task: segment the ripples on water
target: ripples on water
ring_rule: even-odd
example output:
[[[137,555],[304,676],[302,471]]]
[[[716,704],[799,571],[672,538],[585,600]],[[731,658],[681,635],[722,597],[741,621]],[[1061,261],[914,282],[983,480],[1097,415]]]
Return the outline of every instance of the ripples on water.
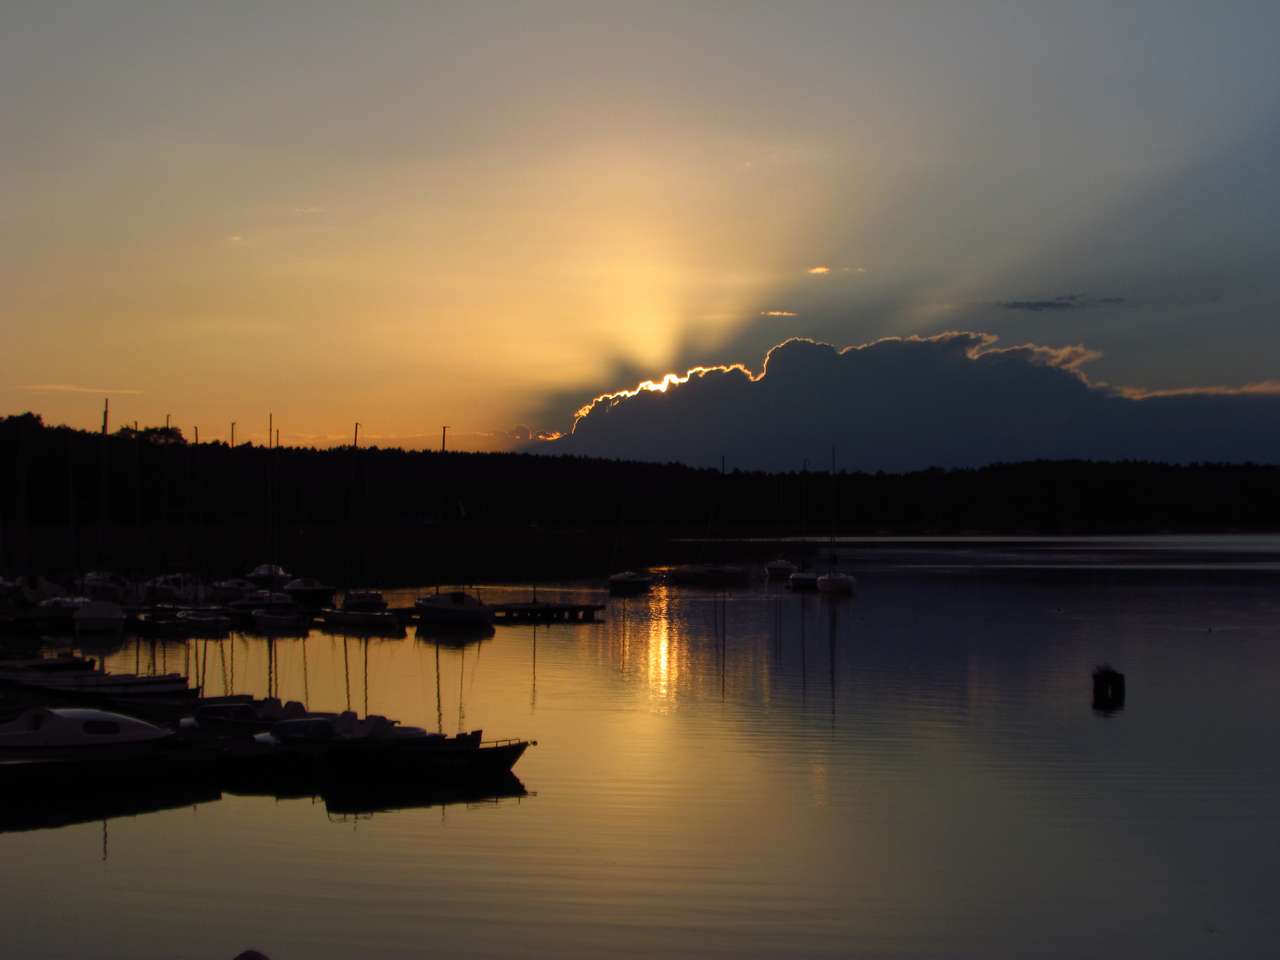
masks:
[[[867,576],[852,603],[757,590],[728,595],[662,589],[641,600],[611,600],[604,625],[499,627],[492,638],[465,646],[327,635],[273,641],[241,636],[219,645],[156,645],[156,668],[204,662],[207,693],[225,689],[303,699],[316,709],[368,708],[420,726],[539,739],[515,770],[531,795],[497,802],[339,816],[318,800],[235,797],[107,822],[96,823],[0,836],[0,884],[10,956],[228,957],[253,944],[274,957],[552,956],[1265,956],[1277,929],[1270,903],[1280,835],[1275,731],[1278,593],[1268,580],[1203,583],[1015,582],[973,577]],[[1128,673],[1128,708],[1108,718],[1091,711],[1090,670],[1104,659]],[[149,668],[154,649],[147,643],[111,655],[111,669]],[[517,588],[487,588],[487,599],[526,598]]]

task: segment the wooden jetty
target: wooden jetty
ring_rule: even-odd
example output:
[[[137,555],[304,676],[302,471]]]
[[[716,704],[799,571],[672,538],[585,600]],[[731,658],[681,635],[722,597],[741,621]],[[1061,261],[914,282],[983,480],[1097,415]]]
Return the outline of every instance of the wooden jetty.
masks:
[[[597,614],[605,608],[605,604],[593,603],[550,603],[534,601],[522,603],[498,604],[490,605],[496,623],[598,623]]]

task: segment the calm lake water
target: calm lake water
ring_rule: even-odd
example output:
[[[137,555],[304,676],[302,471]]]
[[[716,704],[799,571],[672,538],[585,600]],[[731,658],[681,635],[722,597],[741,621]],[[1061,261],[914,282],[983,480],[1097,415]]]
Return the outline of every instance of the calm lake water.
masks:
[[[1273,957],[1279,926],[1272,895],[1280,854],[1280,764],[1274,742],[1280,689],[1280,580],[1269,573],[1276,539],[1132,541],[1113,548],[1099,541],[925,545],[846,544],[860,577],[857,598],[835,602],[760,588],[727,594],[660,588],[644,599],[611,600],[601,625],[499,627],[490,639],[460,647],[417,638],[367,640],[324,633],[273,642],[240,633],[224,643],[127,646],[109,657],[109,669],[181,669],[200,659],[207,688],[304,699],[315,709],[367,708],[421,726],[537,739],[516,770],[529,795],[497,801],[347,815],[319,800],[229,795],[154,813],[0,836],[4,957],[229,958],[250,945],[282,958],[706,956],[796,957]],[[1127,707],[1107,717],[1091,709],[1091,669],[1104,659],[1128,674]],[[539,598],[605,599],[599,588],[539,586]],[[485,599],[528,599],[527,587],[486,587]]]

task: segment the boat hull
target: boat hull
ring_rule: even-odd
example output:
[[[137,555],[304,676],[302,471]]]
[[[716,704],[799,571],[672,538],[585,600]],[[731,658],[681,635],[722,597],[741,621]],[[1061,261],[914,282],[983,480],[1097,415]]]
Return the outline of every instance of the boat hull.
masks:
[[[832,574],[819,577],[816,584],[818,592],[830,596],[851,596],[854,592],[854,583],[853,578],[842,574]]]
[[[790,575],[788,579],[788,585],[791,590],[799,592],[810,592],[818,590],[818,579],[817,575],[808,573],[797,572]]]

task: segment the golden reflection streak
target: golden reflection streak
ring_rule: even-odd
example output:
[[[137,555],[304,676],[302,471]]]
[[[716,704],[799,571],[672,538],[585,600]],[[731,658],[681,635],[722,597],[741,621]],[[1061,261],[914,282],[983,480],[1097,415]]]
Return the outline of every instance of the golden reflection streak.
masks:
[[[651,699],[672,703],[676,698],[680,673],[677,650],[672,649],[676,640],[672,635],[670,625],[670,595],[666,587],[653,591],[649,605],[648,665],[647,684]]]

